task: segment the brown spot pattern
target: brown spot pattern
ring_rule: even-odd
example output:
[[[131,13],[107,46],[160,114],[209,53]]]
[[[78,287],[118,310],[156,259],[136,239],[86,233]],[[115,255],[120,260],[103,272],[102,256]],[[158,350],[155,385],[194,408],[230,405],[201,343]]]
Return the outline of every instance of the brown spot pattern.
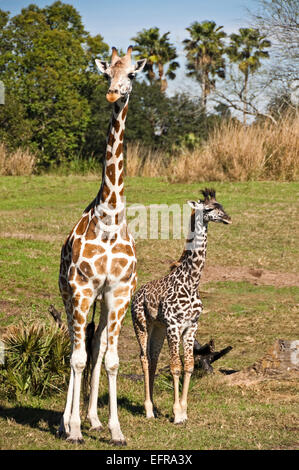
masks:
[[[124,258],[115,258],[112,260],[111,267],[111,274],[116,277],[119,277],[122,272],[123,268],[126,266],[127,262],[128,261]]]
[[[136,264],[133,260],[127,269],[125,274],[121,280],[123,282],[127,282],[131,277],[133,272],[135,271],[135,266]]]
[[[115,155],[118,159],[119,157],[122,153],[123,149],[123,144],[121,143],[120,142],[116,150]]]
[[[110,202],[112,206],[115,207],[116,203],[116,195],[114,191],[113,191],[110,197],[109,202],[109,204]]]
[[[77,238],[74,242],[73,244],[72,253],[72,259],[74,263],[77,263],[80,253],[81,245],[81,238]]]
[[[79,310],[75,310],[74,314],[74,318],[76,322],[77,320],[77,323],[82,324],[85,322],[85,318],[77,311]]]
[[[83,251],[83,257],[86,258],[93,258],[94,256],[103,254],[105,250],[99,245],[92,244],[88,243],[86,243],[86,244]]]
[[[88,222],[89,218],[87,214],[86,216],[82,218],[77,227],[76,231],[77,235],[83,235],[84,231],[85,232]]]
[[[75,280],[77,284],[81,286],[85,285],[88,281],[88,280],[84,274],[85,273],[79,272],[77,272],[77,275]]]
[[[112,253],[114,254],[121,253],[125,254],[129,256],[133,256],[133,251],[130,245],[120,244],[121,243],[117,244],[112,248]]]
[[[114,322],[110,325],[109,330],[109,332],[112,332],[114,329],[117,323],[115,322]]]
[[[89,226],[85,236],[86,240],[94,240],[96,237],[95,228],[96,230],[97,221],[97,217],[94,216],[91,220],[89,224]]]
[[[90,302],[89,304],[89,299],[85,298],[83,298],[81,304],[81,309],[83,312],[87,312],[89,308]]]
[[[119,177],[118,182],[118,186],[121,186],[123,183],[123,172],[122,172]]]
[[[116,318],[116,314],[113,310],[113,312],[111,312],[110,317],[111,321],[114,321]]]
[[[75,271],[75,267],[73,266],[71,266],[69,273],[69,281],[73,280],[74,279]]]
[[[115,137],[111,132],[108,139],[108,145],[110,145],[112,147],[115,142]]]
[[[102,193],[102,200],[104,200],[104,202],[109,195],[110,193],[110,190],[107,184],[106,183],[105,181],[103,186]]]
[[[105,273],[106,266],[107,262],[107,256],[105,255],[101,256],[103,257],[98,258],[95,262],[95,267],[97,271],[98,274],[101,275]]]
[[[123,121],[126,117],[128,110],[128,105],[126,105],[123,110],[122,115],[122,116]]]
[[[84,261],[82,261],[80,265],[80,270],[81,270],[83,274],[89,278],[93,276],[93,272],[91,267],[88,262]]]
[[[120,124],[118,120],[114,118],[113,119],[113,124],[112,124],[116,132],[117,133],[118,133],[120,128]]]
[[[106,168],[106,174],[110,180],[113,185],[115,185],[115,178],[116,180],[115,173],[115,164],[113,163]]]

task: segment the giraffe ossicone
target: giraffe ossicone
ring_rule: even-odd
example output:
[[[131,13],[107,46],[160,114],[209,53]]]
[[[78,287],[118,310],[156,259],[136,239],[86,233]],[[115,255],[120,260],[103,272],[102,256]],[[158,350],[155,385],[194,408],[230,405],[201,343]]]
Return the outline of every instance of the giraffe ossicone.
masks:
[[[137,282],[136,265],[136,254],[134,240],[127,227],[124,204],[123,143],[126,118],[133,77],[145,66],[145,59],[132,65],[131,58],[132,47],[130,45],[125,56],[119,57],[117,51],[113,47],[111,63],[96,60],[97,68],[104,73],[109,82],[107,100],[113,104],[112,114],[108,131],[106,151],[103,163],[102,182],[98,194],[85,210],[62,246],[59,280],[59,285],[67,316],[72,347],[70,364],[71,372],[66,404],[59,431],[59,435],[65,435],[70,442],[82,442],[80,411],[80,398],[82,374],[87,362],[85,335],[88,314],[91,307],[98,299],[101,304],[100,320],[91,341],[91,376],[88,415],[92,428],[100,430],[102,425],[98,417],[97,404],[101,365],[104,358],[109,384],[109,426],[112,443],[124,445],[126,441],[120,427],[117,409],[117,373],[119,364],[118,351],[118,339],[122,323]]]

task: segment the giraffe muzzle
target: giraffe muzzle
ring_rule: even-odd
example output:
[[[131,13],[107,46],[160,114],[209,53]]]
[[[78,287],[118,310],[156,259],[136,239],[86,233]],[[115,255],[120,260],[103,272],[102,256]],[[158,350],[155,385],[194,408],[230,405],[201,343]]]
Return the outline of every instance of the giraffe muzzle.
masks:
[[[116,102],[120,97],[121,99],[121,94],[113,91],[114,92],[109,92],[106,94],[106,98],[108,102],[112,103]]]
[[[230,217],[228,216],[227,216],[223,218],[222,221],[223,223],[228,224],[232,224],[232,221]]]

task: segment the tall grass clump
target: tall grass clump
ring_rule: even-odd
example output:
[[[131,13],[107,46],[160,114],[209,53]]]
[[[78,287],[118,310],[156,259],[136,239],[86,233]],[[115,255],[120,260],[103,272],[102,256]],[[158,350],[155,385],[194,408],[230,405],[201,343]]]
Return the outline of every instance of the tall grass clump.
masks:
[[[182,182],[203,181],[211,180],[216,181],[278,180],[296,180],[299,175],[299,117],[295,118],[287,117],[276,125],[268,122],[246,126],[234,120],[224,122],[212,131],[207,141],[201,148],[184,152],[177,158],[172,158],[167,171],[167,176],[170,181]]]
[[[51,327],[47,327],[43,325],[35,325],[27,326],[20,324],[10,328],[1,339],[4,345],[4,363],[0,368],[0,392],[18,398],[23,395],[36,395],[40,396],[47,395],[60,390],[65,386],[67,376],[69,372],[70,343],[68,333],[65,328]]]
[[[126,164],[125,168],[127,176],[132,176],[155,177],[162,176],[166,174],[166,169],[165,156],[162,151],[155,151],[149,148],[143,146],[138,141],[136,144],[128,143],[126,151]]]
[[[29,150],[19,148],[15,151],[9,152],[4,144],[0,142],[0,175],[9,176],[26,176],[31,175],[34,171],[36,167],[37,160],[35,155],[29,152]]]
[[[161,152],[154,152],[144,148],[140,144],[128,145],[126,169],[129,176],[162,176],[171,182],[229,181],[270,180],[277,180],[292,181],[298,179],[299,175],[299,117],[286,116],[276,125],[269,121],[245,126],[237,120],[224,121],[211,132],[206,142],[192,150],[185,148],[175,152],[169,159]]]

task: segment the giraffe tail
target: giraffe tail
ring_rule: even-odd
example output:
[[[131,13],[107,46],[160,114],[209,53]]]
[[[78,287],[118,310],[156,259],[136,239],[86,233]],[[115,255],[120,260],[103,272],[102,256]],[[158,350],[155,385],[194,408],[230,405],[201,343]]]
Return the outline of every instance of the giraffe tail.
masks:
[[[94,336],[95,328],[95,324],[94,320],[96,309],[96,299],[93,305],[93,312],[91,322],[87,325],[86,329],[85,340],[87,356],[87,360],[85,368],[83,374],[83,392],[84,402],[87,403],[89,396],[89,386],[90,378],[91,364],[92,342]]]

